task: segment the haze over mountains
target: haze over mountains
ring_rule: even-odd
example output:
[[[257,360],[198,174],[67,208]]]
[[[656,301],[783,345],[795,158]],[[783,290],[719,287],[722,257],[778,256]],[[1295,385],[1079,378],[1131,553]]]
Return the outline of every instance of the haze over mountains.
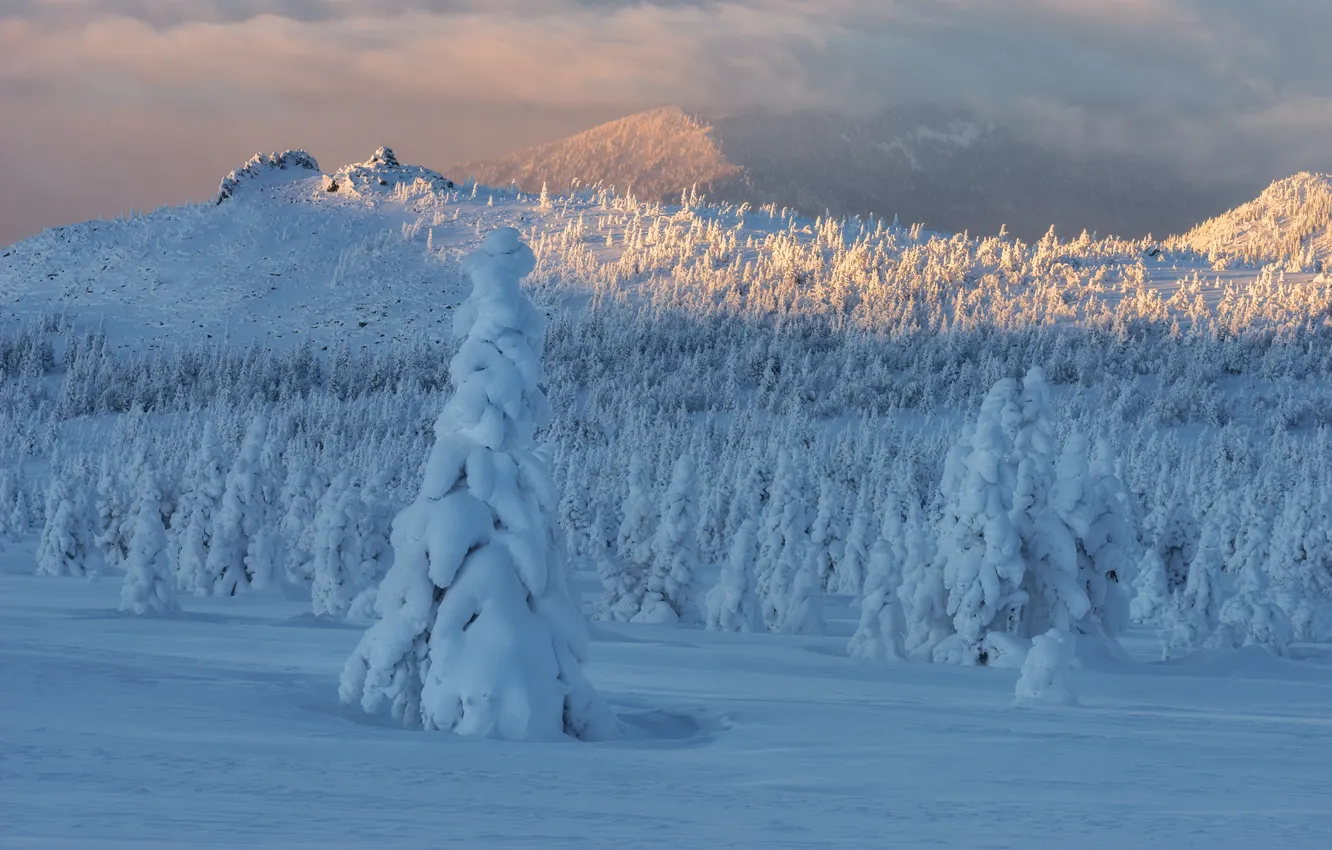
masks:
[[[997,233],[1002,225],[1019,237],[1035,240],[1053,224],[1063,234],[1074,235],[1083,229],[1132,237],[1180,232],[1255,195],[1265,184],[1219,174],[1197,177],[1182,173],[1175,163],[1156,162],[1143,155],[1087,150],[1074,154],[1050,143],[1031,140],[1015,129],[961,111],[924,107],[901,108],[865,115],[804,111],[786,115],[754,111],[709,117],[673,106],[633,114],[576,135],[488,160],[460,163],[445,170],[450,176],[538,192],[545,182],[552,192],[565,190],[575,178],[585,184],[600,182],[645,199],[674,200],[691,186],[722,202],[784,205],[808,214],[900,216],[901,221],[947,232]]]

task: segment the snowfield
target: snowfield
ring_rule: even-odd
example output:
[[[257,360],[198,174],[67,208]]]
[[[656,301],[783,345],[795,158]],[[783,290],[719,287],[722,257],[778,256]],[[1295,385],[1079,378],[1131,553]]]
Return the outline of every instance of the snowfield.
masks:
[[[225,178],[215,202],[57,229],[0,250],[0,847],[545,848],[1325,848],[1332,845],[1332,300],[1329,179],[1301,174],[1187,236],[1156,240],[948,235],[876,220],[807,219],[771,206],[644,202],[593,186],[562,197],[461,185],[380,149],[369,160],[324,173],[304,151],[259,156]]]
[[[0,665],[5,681],[0,717],[0,845],[7,848],[435,848],[459,843],[493,848],[975,848],[1325,848],[1332,829],[1327,783],[1332,756],[1332,647],[1300,646],[1300,660],[1275,661],[1260,651],[1153,664],[1155,641],[1140,631],[1125,641],[1138,659],[1070,672],[1079,707],[1014,708],[1016,670],[871,663],[843,657],[854,616],[842,598],[828,601],[828,636],[739,635],[636,625],[598,625],[588,672],[630,729],[630,739],[610,744],[477,742],[379,724],[336,700],[337,674],[362,632],[359,626],[314,621],[304,601],[189,599],[179,616],[134,618],[117,613],[118,582],[33,578],[31,549],[12,545],[0,558]],[[595,576],[581,575],[577,585],[590,597],[597,592]]]

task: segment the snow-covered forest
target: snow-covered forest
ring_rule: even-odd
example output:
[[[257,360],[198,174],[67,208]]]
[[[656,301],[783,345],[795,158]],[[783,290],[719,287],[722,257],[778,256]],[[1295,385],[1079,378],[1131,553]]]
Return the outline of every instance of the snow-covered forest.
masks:
[[[2,250],[0,271],[0,538],[31,549],[30,573],[119,581],[124,611],[169,615],[199,598],[299,600],[318,621],[369,629],[342,673],[342,700],[407,725],[485,737],[614,739],[626,733],[586,672],[588,626],[830,637],[843,655],[869,662],[1019,668],[1018,705],[1070,705],[1069,665],[1131,663],[1121,638],[1151,634],[1161,660],[1259,646],[1269,656],[1302,658],[1332,638],[1332,293],[1326,176],[1301,175],[1258,200],[1269,207],[1162,241],[1049,235],[1032,245],[1006,236],[941,235],[881,220],[804,219],[782,209],[714,206],[692,195],[669,207],[583,186],[537,196],[452,182],[379,151],[370,161],[323,176],[308,154],[261,157],[227,179],[216,203],[64,228]]]

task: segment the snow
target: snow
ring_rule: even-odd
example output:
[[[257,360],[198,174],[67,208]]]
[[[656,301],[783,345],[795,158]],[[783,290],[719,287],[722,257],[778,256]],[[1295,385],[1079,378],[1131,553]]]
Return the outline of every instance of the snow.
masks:
[[[456,184],[381,150],[329,175],[262,157],[224,202],[60,229],[0,252],[0,674],[0,821],[30,845],[181,843],[196,812],[211,842],[292,847],[424,842],[511,846],[1045,846],[1086,833],[1077,846],[1294,846],[1328,832],[1327,814],[1314,803],[1328,748],[1329,638],[1329,432],[1325,322],[1332,285],[1266,268],[1204,276],[1213,259],[1155,241],[975,239],[740,207],[644,204],[597,190],[538,198]],[[128,608],[190,590],[181,611],[116,612],[125,568]],[[1065,685],[1080,707],[1015,711],[1017,701],[1064,702]],[[1124,644],[1129,586],[1144,592]],[[1162,662],[1152,632],[1163,626],[1176,657]],[[706,632],[693,608],[708,587]],[[162,491],[139,499],[148,472]]]
[[[1057,713],[1010,708],[1017,671],[921,664],[876,664],[842,657],[853,614],[842,605],[827,612],[842,637],[746,635],[628,625],[601,625],[594,634],[589,671],[633,735],[624,742],[605,744],[504,744],[402,730],[337,705],[337,673],[360,633],[302,617],[308,603],[261,597],[184,599],[185,613],[174,619],[120,617],[116,582],[33,577],[31,542],[0,553],[0,666],[7,685],[0,706],[0,844],[7,848],[322,848],[475,846],[572,850],[873,847],[1060,848],[1323,848],[1332,825],[1325,784],[1332,749],[1332,647],[1302,647],[1302,661],[1254,660],[1242,652],[1153,665],[1150,635],[1134,633],[1138,663],[1109,671],[1073,669],[1066,675],[1082,707]],[[577,583],[590,600],[599,588],[587,573]]]

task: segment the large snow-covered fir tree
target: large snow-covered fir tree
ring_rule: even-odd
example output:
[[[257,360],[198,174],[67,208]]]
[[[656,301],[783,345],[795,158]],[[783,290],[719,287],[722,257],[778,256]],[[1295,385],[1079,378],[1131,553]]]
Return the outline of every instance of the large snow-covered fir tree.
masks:
[[[985,397],[978,419],[965,438],[962,463],[965,470],[953,484],[957,488],[944,494],[945,522],[941,532],[936,560],[946,597],[946,609],[952,623],[952,633],[933,648],[934,660],[970,664],[986,663],[988,653],[985,641],[989,632],[1014,632],[1028,597],[1021,587],[1025,571],[1021,539],[1011,517],[1016,480],[1014,471],[1007,461],[1012,442],[1004,426],[1017,415],[1015,382],[1008,378],[996,384]]]
[[[454,392],[435,423],[435,439],[418,497],[393,520],[392,541],[395,559],[377,594],[378,621],[368,630],[344,667],[340,697],[373,713],[386,704],[405,723],[467,735],[511,739],[554,739],[566,735],[589,740],[618,737],[619,724],[581,671],[587,647],[586,623],[569,596],[554,518],[557,501],[547,462],[535,449],[534,430],[548,418],[539,354],[544,340],[541,317],[519,288],[519,279],[533,269],[536,260],[515,229],[502,228],[490,233],[463,265],[473,282],[472,294],[455,314],[455,334],[463,341],[449,368]]]
[[[1128,609],[1118,581],[1137,539],[1125,491],[1104,451],[1093,461],[1087,439],[1073,433],[1059,452],[1043,370],[1033,367],[1024,378],[1020,397],[1011,378],[998,382],[986,397],[977,421],[966,429],[945,464],[937,554],[929,570],[911,570],[904,581],[902,599],[907,605],[907,650],[930,653],[934,660],[968,664],[988,663],[992,654],[1007,652],[1014,638],[1028,640],[1049,630],[1114,639],[1127,625]],[[941,604],[950,620],[940,617]]]

